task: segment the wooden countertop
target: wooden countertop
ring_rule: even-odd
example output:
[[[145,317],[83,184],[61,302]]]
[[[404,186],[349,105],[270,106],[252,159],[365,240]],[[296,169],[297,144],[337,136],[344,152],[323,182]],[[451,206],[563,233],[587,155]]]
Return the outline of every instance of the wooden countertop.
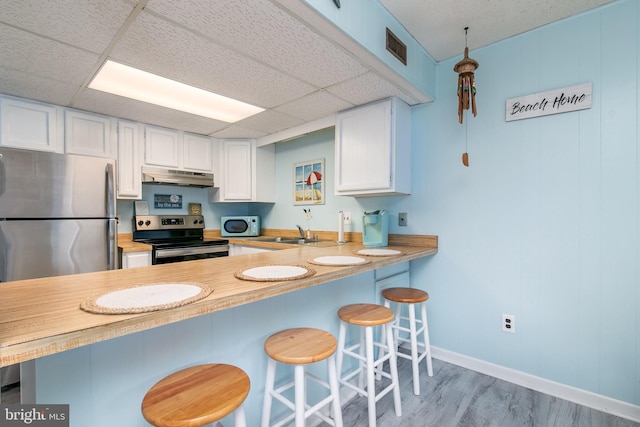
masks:
[[[0,283],[0,367],[33,359],[194,317],[321,284],[390,265],[432,255],[437,253],[437,236],[409,236],[395,240],[390,237],[390,248],[401,250],[402,255],[387,257],[367,257],[372,263],[358,266],[334,267],[309,264],[307,261],[318,256],[339,255],[353,255],[354,251],[363,248],[361,242],[328,247],[293,246],[277,251],[128,269]],[[80,309],[79,305],[87,298],[124,287],[140,284],[181,282],[201,283],[213,288],[213,293],[203,300],[173,309],[140,314],[114,315],[91,314]],[[316,271],[315,275],[297,280],[274,282],[258,282],[241,280],[234,277],[235,272],[246,268],[271,264],[286,264],[307,265]]]

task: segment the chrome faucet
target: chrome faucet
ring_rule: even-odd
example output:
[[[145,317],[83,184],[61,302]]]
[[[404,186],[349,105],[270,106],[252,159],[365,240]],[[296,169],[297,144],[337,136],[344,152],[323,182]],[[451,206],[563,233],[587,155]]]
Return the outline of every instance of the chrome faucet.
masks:
[[[300,239],[304,239],[305,238],[304,231],[301,226],[297,225],[296,225],[299,231],[300,237]]]

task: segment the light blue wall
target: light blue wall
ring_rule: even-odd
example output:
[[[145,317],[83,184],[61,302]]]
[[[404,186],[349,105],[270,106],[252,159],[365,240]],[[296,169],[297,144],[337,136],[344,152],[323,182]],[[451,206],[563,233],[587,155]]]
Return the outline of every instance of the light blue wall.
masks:
[[[306,216],[303,209],[311,209],[312,218],[309,224],[311,231],[320,230],[337,231],[338,227],[337,215],[340,210],[352,212],[353,224],[345,226],[345,231],[362,232],[362,218],[363,212],[384,208],[388,210],[390,215],[390,233],[397,233],[411,227],[397,227],[397,214],[409,206],[408,202],[411,197],[405,196],[357,198],[334,195],[334,149],[335,133],[333,128],[329,128],[298,139],[276,144],[276,203],[271,207],[262,211],[263,223],[267,228],[286,229],[295,229],[296,223],[306,228]],[[305,206],[294,206],[293,201],[293,168],[294,164],[316,159],[325,159],[325,204]]]
[[[640,187],[638,136],[639,9],[636,0],[615,2],[611,5],[469,53],[481,64],[476,73],[478,117],[465,115],[465,125],[457,122],[456,74],[451,69],[460,58],[438,64],[437,102],[413,109],[414,155],[423,157],[424,174],[414,174],[414,182],[425,187],[413,193],[412,217],[424,226],[414,231],[439,234],[439,252],[422,270],[412,273],[413,284],[429,289],[432,345],[631,403],[640,404],[640,296],[638,264],[640,253],[639,205]],[[505,99],[582,83],[593,82],[593,107],[587,110],[505,123]],[[516,335],[500,332],[501,312],[516,315]],[[470,167],[465,169],[460,160],[465,149],[469,154]]]

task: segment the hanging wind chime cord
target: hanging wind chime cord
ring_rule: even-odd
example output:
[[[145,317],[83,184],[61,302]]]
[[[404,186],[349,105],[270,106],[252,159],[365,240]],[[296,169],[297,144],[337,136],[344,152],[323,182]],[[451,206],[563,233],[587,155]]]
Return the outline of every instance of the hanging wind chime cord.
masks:
[[[468,120],[465,124],[465,151],[462,155],[462,161],[463,165],[467,167],[469,166],[468,155]]]

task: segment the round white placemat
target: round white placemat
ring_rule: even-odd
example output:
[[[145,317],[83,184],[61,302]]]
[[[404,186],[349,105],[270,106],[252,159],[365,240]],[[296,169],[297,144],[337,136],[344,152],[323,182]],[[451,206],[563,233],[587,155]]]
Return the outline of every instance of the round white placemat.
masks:
[[[360,255],[377,256],[388,256],[399,255],[403,253],[398,250],[393,249],[377,248],[366,248],[355,251],[355,253]]]
[[[208,296],[213,291],[205,285],[186,283],[163,283],[161,284],[151,284],[139,285],[123,288],[89,298],[80,305],[81,309],[89,312],[101,314],[127,314],[147,312],[168,309],[188,304]]]
[[[258,281],[274,281],[293,280],[310,276],[316,273],[313,269],[299,265],[267,265],[265,266],[261,266],[249,268],[235,273],[235,277],[243,280]]]
[[[317,257],[308,261],[309,263],[314,264],[328,266],[352,266],[370,263],[371,261],[360,257],[352,256],[320,256],[322,257]]]

